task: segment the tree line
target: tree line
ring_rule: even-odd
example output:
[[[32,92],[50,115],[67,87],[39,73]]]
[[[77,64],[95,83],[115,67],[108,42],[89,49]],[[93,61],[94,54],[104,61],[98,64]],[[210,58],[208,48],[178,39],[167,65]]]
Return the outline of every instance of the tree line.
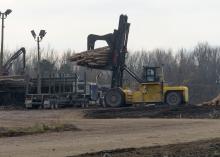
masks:
[[[192,49],[185,49],[183,48],[177,51],[160,49],[155,49],[151,51],[147,51],[145,50],[133,52],[129,52],[126,58],[126,63],[127,67],[140,76],[143,71],[143,66],[162,66],[164,70],[164,77],[167,84],[174,85],[183,85],[189,87],[190,103],[198,103],[209,100],[218,95],[220,91],[220,47],[211,46],[207,43],[199,43]],[[110,84],[111,73],[107,71],[103,71],[79,67],[68,61],[69,56],[73,55],[75,52],[71,50],[68,50],[58,55],[53,49],[43,50],[41,58],[42,58],[40,65],[41,65],[41,73],[44,77],[52,73],[59,73],[72,74],[76,72],[83,79],[85,71],[88,81],[97,81],[101,84]],[[26,61],[26,74],[36,78],[37,60],[36,51],[34,50],[29,51],[31,52],[27,52]],[[10,73],[13,74],[19,74],[22,64],[21,63],[21,58],[15,61]],[[125,72],[124,79],[125,85],[129,85],[133,88],[137,88],[138,84],[130,77]],[[9,51],[5,57],[5,61],[9,57],[11,53]]]

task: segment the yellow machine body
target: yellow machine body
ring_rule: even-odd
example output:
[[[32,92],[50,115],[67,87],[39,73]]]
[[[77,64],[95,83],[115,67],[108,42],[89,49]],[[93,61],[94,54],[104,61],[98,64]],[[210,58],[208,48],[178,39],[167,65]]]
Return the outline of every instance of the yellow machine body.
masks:
[[[164,103],[166,100],[166,95],[170,92],[176,92],[180,94],[182,98],[182,103],[187,103],[189,100],[188,91],[188,87],[184,86],[169,86],[159,82],[155,82],[157,83],[146,83],[140,84],[139,89],[140,90],[135,91],[124,89],[122,89],[125,95],[125,102],[126,104],[145,103]]]
[[[163,69],[159,67],[144,67],[144,71],[142,75],[142,79],[141,79],[131,72],[129,73],[138,81],[139,85],[139,86],[137,90],[133,90],[120,88],[121,87],[111,89],[106,95],[105,98],[105,103],[109,106],[114,107],[125,106],[133,104],[165,104],[173,106],[185,104],[189,103],[188,87],[184,86],[170,86],[166,83],[165,82],[163,76]]]

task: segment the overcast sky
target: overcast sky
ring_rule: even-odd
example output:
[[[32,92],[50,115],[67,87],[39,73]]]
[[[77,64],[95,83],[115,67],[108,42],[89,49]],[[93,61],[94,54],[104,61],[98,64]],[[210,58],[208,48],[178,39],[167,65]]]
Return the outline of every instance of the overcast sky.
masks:
[[[60,52],[64,50],[71,49],[81,51],[86,49],[86,38],[88,34],[106,34],[112,32],[114,28],[117,28],[119,15],[122,13],[128,15],[131,24],[128,49],[133,50],[138,50],[145,49],[150,50],[156,48],[168,48],[177,49],[182,47],[191,48],[199,42],[207,41],[212,45],[220,45],[220,0],[0,0],[1,7],[0,11],[3,12],[10,7],[13,11],[5,21],[5,48],[13,50],[22,46],[28,48],[32,48],[36,45],[29,31],[33,29],[37,31],[44,29],[48,32],[42,42],[42,47],[48,47],[48,45]],[[104,44],[99,41],[98,45]]]

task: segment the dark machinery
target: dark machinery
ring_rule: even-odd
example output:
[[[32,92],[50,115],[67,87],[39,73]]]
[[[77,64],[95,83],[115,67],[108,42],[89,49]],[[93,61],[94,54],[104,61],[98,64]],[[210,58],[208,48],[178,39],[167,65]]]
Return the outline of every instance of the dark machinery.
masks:
[[[115,31],[112,33],[101,36],[92,34],[89,35],[87,39],[87,49],[89,50],[94,49],[95,43],[98,40],[102,40],[106,41],[111,50],[111,56],[112,56],[110,65],[107,69],[112,71],[112,80],[111,87],[114,88],[118,87],[122,87],[123,72],[125,68],[125,56],[127,52],[127,46],[129,30],[130,25],[127,21],[128,19],[127,15],[121,15],[119,21],[119,25],[117,30],[113,30]]]
[[[25,57],[26,51],[23,47],[20,49],[11,56],[2,67],[2,71],[0,73],[0,105],[6,105],[19,104],[23,104],[24,101],[25,87],[26,84],[25,79],[23,74],[25,73]],[[16,59],[23,54],[23,56],[22,61],[23,59],[22,75],[9,75],[9,71],[13,64]]]
[[[23,47],[20,49],[11,56],[3,66],[3,70],[1,75],[7,75],[9,74],[9,70],[12,66],[12,65],[17,58],[18,60],[18,58],[22,53],[23,55],[23,60],[22,58],[23,62],[23,66],[22,73],[24,73],[26,65],[25,57],[26,53],[26,51],[24,47]]]
[[[159,75],[157,71],[162,68],[156,67],[144,67],[143,79],[138,77],[136,74],[128,69],[125,64],[125,60],[127,51],[127,46],[130,23],[127,22],[128,18],[126,15],[121,15],[119,21],[119,25],[117,30],[112,33],[101,36],[92,34],[89,35],[87,39],[87,49],[89,50],[94,49],[96,40],[102,40],[106,41],[109,47],[111,55],[110,62],[107,67],[106,67],[101,70],[112,70],[112,77],[111,88],[105,96],[105,101],[106,105],[114,107],[124,106],[125,105],[139,103],[166,103],[170,105],[177,105],[182,104],[188,102],[188,88],[184,86],[169,86],[164,84],[163,76]],[[140,83],[139,91],[132,91],[127,89],[123,89],[123,72],[125,71],[130,74],[136,81]]]

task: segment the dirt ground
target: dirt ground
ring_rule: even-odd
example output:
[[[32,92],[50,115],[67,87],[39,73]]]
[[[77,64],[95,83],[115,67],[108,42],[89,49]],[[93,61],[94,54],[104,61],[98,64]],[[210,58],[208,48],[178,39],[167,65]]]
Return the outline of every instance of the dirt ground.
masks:
[[[84,114],[89,112],[88,110],[74,109],[66,109],[62,110],[27,110],[29,111],[22,110],[0,111],[0,127],[24,127],[31,126],[37,123],[62,123],[75,125],[81,131],[70,131],[53,133],[49,133],[16,137],[0,138],[0,157],[62,157],[76,155],[86,153],[97,152],[105,150],[109,150],[131,148],[135,149],[136,148],[163,145],[172,144],[202,140],[211,139],[220,137],[220,120],[214,119],[149,119],[145,118],[103,119],[88,119],[84,118]]]
[[[121,108],[111,108],[113,109],[106,108],[90,110],[86,110],[85,113],[85,117],[88,118],[98,118],[102,119],[117,118],[182,118],[205,119],[219,119],[220,117],[220,106],[197,106],[193,105],[181,106],[166,106],[160,105],[162,106],[149,106]]]
[[[74,156],[71,157],[101,157],[106,155],[107,157],[111,156],[112,157],[219,157],[220,155],[220,139],[215,139],[213,140],[205,140],[193,142],[179,144],[175,144],[162,146],[157,146],[145,148],[134,148],[120,149],[107,151],[103,151],[95,153],[88,153],[80,155]]]

